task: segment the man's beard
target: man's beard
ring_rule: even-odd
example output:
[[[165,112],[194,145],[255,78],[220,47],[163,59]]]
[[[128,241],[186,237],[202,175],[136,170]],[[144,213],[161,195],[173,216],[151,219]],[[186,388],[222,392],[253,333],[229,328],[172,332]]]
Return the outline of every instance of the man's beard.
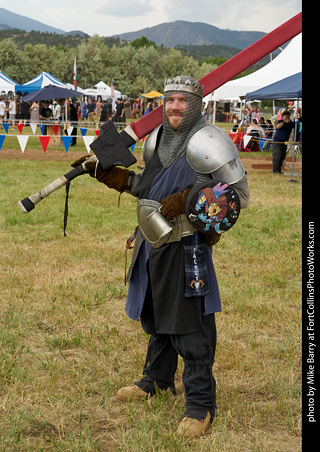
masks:
[[[183,93],[187,98],[188,102],[187,106],[183,113],[183,117],[176,130],[173,130],[167,117],[165,110],[165,102],[163,109],[163,130],[158,148],[158,154],[161,162],[164,167],[170,167],[177,158],[183,156],[185,153],[188,142],[195,132],[199,130],[207,124],[201,113],[202,102],[202,98],[194,94],[188,93]],[[177,91],[170,91],[165,94],[165,98],[177,93]]]

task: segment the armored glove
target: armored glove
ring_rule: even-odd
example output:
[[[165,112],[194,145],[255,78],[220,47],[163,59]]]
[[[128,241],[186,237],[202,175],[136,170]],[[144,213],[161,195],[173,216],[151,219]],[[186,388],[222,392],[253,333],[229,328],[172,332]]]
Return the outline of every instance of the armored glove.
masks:
[[[109,187],[115,189],[121,193],[125,191],[127,186],[129,174],[129,170],[125,168],[113,167],[107,170],[103,170],[100,163],[92,162],[88,162],[86,165],[86,169],[90,176],[96,178],[99,182],[103,183]],[[81,164],[87,160],[88,156],[84,156],[71,164],[72,167],[75,167]]]
[[[174,216],[185,213],[185,203],[188,195],[191,189],[187,189],[182,192],[174,193],[168,196],[161,201],[161,212],[169,221],[173,219]]]
[[[167,197],[161,201],[161,211],[168,221],[172,220],[174,216],[185,213],[185,205],[187,197],[191,189],[187,189],[182,192],[175,193]],[[205,240],[206,244],[210,247],[214,246],[221,238],[221,234],[215,234],[211,235],[205,235]]]

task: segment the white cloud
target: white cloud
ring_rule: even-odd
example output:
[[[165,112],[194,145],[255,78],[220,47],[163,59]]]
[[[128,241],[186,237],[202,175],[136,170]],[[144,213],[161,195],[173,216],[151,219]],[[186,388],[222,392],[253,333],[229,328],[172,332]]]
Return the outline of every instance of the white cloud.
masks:
[[[108,1],[104,1],[102,5],[95,10],[95,13],[104,15],[117,17],[120,19],[124,17],[131,17],[144,16],[151,11],[156,10],[150,1],[136,0],[135,1],[129,0],[122,0],[118,2],[111,0]]]
[[[283,0],[280,2],[277,0],[257,0],[253,1],[243,0],[223,0],[202,0],[198,4],[193,0],[162,0],[161,5],[168,22],[178,20],[184,20],[194,22],[202,22],[226,29],[253,31],[263,31],[268,32],[275,28],[302,10],[302,0]]]
[[[279,26],[302,10],[302,0],[269,0],[265,1],[259,0],[202,0],[198,2],[191,0],[97,0],[93,3],[87,0],[56,0],[52,3],[45,3],[41,0],[12,0],[7,4],[0,0],[0,6],[14,12],[66,31],[81,30],[91,35],[96,33],[102,36],[109,36],[119,33],[123,33],[157,25],[166,22],[171,22],[177,20],[184,20],[194,22],[203,22],[223,29],[244,30],[251,30],[268,32]]]

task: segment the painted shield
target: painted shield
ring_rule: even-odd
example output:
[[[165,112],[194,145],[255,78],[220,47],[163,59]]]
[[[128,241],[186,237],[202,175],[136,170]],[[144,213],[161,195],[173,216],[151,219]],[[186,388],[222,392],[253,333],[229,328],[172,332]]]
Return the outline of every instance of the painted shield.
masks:
[[[191,224],[198,230],[206,235],[219,234],[228,231],[234,225],[238,218],[240,213],[240,202],[238,194],[231,186],[226,183],[212,179],[197,185],[190,192],[186,201],[186,215]]]

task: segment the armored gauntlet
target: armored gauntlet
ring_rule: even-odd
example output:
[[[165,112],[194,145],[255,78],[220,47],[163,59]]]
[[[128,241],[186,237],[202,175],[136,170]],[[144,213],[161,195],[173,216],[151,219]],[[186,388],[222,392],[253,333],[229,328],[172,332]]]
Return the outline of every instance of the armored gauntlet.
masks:
[[[103,170],[99,162],[97,165],[95,162],[88,162],[86,165],[86,169],[90,176],[96,178],[99,182],[103,183],[109,187],[115,189],[121,193],[125,191],[127,186],[129,175],[129,170],[125,168],[113,167],[107,170]],[[72,163],[71,166],[75,167],[81,164],[86,161],[87,157],[88,156],[84,156]]]

